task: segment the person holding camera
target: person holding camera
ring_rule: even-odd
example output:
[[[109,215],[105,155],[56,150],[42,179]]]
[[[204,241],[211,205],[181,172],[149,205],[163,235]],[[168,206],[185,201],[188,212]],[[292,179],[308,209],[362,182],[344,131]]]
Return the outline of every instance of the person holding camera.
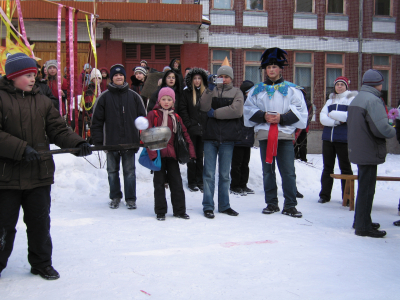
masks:
[[[302,217],[302,213],[296,210],[297,201],[296,196],[296,179],[294,163],[294,153],[293,142],[297,128],[306,129],[308,115],[306,103],[301,88],[292,83],[285,81],[282,76],[282,67],[287,66],[286,51],[279,48],[268,48],[261,57],[261,68],[266,70],[267,78],[264,83],[259,83],[250,91],[244,107],[244,122],[246,127],[253,127],[260,144],[260,149],[262,162],[265,200],[267,207],[263,209],[262,213],[271,214],[279,211],[275,170],[275,156],[281,174],[283,194],[285,199],[282,214],[298,218]]]
[[[204,216],[211,219],[215,217],[214,212],[214,200],[215,178],[217,155],[218,157],[219,170],[218,193],[218,212],[237,217],[238,213],[231,208],[229,201],[230,173],[232,157],[235,142],[240,141],[241,135],[241,119],[243,112],[243,94],[239,88],[233,87],[232,81],[234,77],[233,70],[229,65],[227,58],[217,72],[218,78],[216,80],[214,89],[207,88],[200,98],[200,111],[206,113],[206,118],[203,123],[204,158],[203,181],[204,186],[203,203]]]

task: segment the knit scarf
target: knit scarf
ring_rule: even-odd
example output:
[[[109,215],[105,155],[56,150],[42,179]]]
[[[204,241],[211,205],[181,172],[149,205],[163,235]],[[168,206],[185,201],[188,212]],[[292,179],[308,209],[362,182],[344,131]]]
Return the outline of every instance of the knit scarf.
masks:
[[[273,157],[277,156],[278,139],[278,135],[279,131],[278,130],[278,124],[274,123],[270,125],[268,135],[268,139],[266,153],[266,163],[271,164],[272,164],[273,160]]]
[[[168,116],[172,116],[171,117],[173,124],[173,132],[176,133],[177,128],[175,112],[171,109],[167,110],[163,108],[158,109],[163,113],[163,117],[161,126],[168,126]]]

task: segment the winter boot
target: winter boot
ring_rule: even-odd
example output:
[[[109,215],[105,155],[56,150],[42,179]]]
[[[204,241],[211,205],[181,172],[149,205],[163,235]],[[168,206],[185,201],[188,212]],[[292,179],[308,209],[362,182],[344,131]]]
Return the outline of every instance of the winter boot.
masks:
[[[199,191],[199,189],[196,184],[189,184],[188,187],[191,192],[195,192]]]
[[[238,216],[239,213],[238,213],[232,209],[231,208],[227,208],[229,209],[219,212],[222,213],[232,216]]]
[[[302,213],[298,211],[297,211],[296,207],[290,207],[292,208],[285,209],[285,208],[282,210],[282,214],[297,218],[301,218],[302,217]]]
[[[157,214],[156,219],[160,221],[165,221],[165,214]]]
[[[114,198],[110,201],[109,206],[111,209],[115,209],[119,208],[119,206],[121,199],[119,198]]]
[[[184,214],[173,214],[174,217],[179,218],[186,219],[190,219],[189,214],[188,216],[185,212]]]
[[[197,186],[202,194],[203,192],[204,194],[204,185],[202,184],[198,184]]]
[[[135,209],[137,208],[136,203],[136,201],[134,200],[127,200],[126,203],[127,209]]]
[[[204,215],[206,218],[213,219],[215,216],[213,212],[214,211],[208,210],[206,211],[204,211]]]
[[[238,187],[234,187],[236,188],[231,188],[230,191],[231,194],[239,195],[244,196],[245,194],[243,193],[243,189],[242,189]]]
[[[381,238],[385,236],[386,235],[386,231],[373,229],[369,231],[355,230],[355,235],[360,236],[366,236],[376,238]]]
[[[380,224],[378,223],[371,223],[372,229],[376,230],[380,228]],[[353,223],[352,228],[355,229],[355,223]]]
[[[396,221],[393,223],[395,226],[400,226],[400,220]]]
[[[265,214],[271,214],[277,212],[281,211],[280,210],[279,206],[272,204],[268,204],[267,207],[262,210],[262,213]]]
[[[60,278],[60,276],[58,272],[50,265],[44,268],[31,268],[31,273],[35,275],[39,275],[43,278],[47,280],[55,280]]]
[[[247,194],[255,194],[254,190],[251,189],[246,186],[247,187],[243,188],[243,191]]]
[[[297,191],[296,192],[296,198],[304,198],[304,195]]]

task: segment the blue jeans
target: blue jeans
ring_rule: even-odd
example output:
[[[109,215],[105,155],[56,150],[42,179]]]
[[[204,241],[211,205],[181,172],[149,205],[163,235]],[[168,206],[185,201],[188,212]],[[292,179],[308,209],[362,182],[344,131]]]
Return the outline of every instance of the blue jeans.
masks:
[[[375,191],[376,183],[377,169],[377,165],[358,165],[358,186],[356,202],[355,213],[354,221],[356,230],[367,231],[372,230],[372,225],[371,214]]]
[[[122,157],[122,164],[124,180],[125,201],[136,200],[136,186],[135,163],[135,150],[128,150],[126,151],[111,151],[107,153],[107,166],[108,178],[110,189],[110,193],[109,195],[110,199],[117,198],[122,198],[123,196],[121,189],[119,174],[120,168],[120,161]]]
[[[214,141],[204,141],[204,157],[203,180],[204,187],[203,202],[203,211],[209,210],[214,211],[214,202],[215,178],[217,154],[218,156],[219,178],[218,185],[218,211],[224,211],[230,208],[229,197],[230,176],[230,172],[233,150],[234,146],[234,142],[227,142],[221,143]]]
[[[260,151],[262,163],[263,175],[263,180],[265,196],[265,202],[268,204],[278,205],[277,187],[276,183],[275,164],[275,159],[277,162],[278,168],[281,175],[283,192],[285,200],[284,201],[284,208],[286,209],[297,206],[296,193],[296,179],[294,163],[294,153],[293,142],[290,140],[278,140],[277,156],[273,160],[272,164],[268,164],[265,162],[266,158],[267,140],[262,140],[260,143]]]

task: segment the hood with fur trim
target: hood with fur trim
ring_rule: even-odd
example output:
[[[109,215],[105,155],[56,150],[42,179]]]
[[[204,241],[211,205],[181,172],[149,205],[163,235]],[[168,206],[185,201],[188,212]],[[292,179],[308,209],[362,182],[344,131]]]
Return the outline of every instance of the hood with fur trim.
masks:
[[[206,88],[208,87],[207,76],[207,74],[205,70],[201,68],[200,68],[195,67],[191,69],[186,76],[185,79],[186,86],[189,91],[192,91],[192,84],[193,78],[195,75],[199,75],[202,77],[203,83]]]
[[[358,93],[358,91],[354,91],[346,90],[346,91],[340,94],[331,93],[329,96],[329,99],[335,100],[344,99],[342,98],[350,99],[356,97]]]

